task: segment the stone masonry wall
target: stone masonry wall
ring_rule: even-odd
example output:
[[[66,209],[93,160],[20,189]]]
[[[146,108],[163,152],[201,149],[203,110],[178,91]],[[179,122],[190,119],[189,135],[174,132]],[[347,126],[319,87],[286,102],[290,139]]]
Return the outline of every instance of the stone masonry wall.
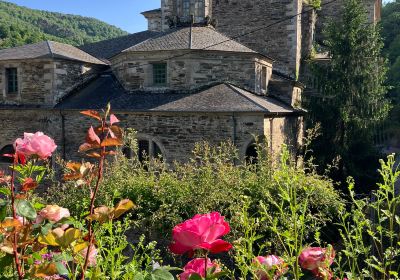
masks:
[[[265,135],[272,139],[274,151],[278,151],[284,142],[295,147],[297,117],[287,119],[283,118],[269,119],[264,120],[264,114],[238,113],[211,113],[207,114],[185,113],[131,113],[115,112],[120,120],[122,128],[132,128],[138,131],[138,137],[152,140],[159,145],[168,163],[174,160],[185,161],[189,158],[196,142],[206,141],[216,145],[223,141],[233,141],[237,146],[241,157],[245,156],[246,149],[254,140],[254,136],[260,136]],[[55,139],[58,146],[57,154],[63,157],[65,152],[66,160],[80,160],[78,149],[83,142],[88,128],[92,125],[96,125],[95,121],[80,115],[78,111],[38,110],[4,110],[0,111],[0,125],[2,132],[0,139],[0,149],[7,145],[12,144],[15,139],[23,136],[23,132],[31,132],[42,131]],[[61,133],[64,127],[65,134]],[[272,121],[273,127],[269,126]]]
[[[237,38],[237,40],[257,51],[270,56],[275,59],[274,68],[292,77],[296,77],[299,68],[300,58],[301,34],[301,17],[297,16],[294,18],[268,27],[268,25],[273,24],[282,19],[300,13],[302,9],[302,0],[213,0],[212,10],[212,16],[217,22],[217,30],[231,37],[235,37],[246,33],[250,31],[259,30],[248,35]]]
[[[87,76],[97,71],[97,68],[80,62],[59,60],[60,61],[46,60],[36,60],[16,61],[5,61],[0,62],[0,104],[13,104],[36,105],[40,106],[51,107],[57,103],[57,101],[70,91],[75,86],[85,80]],[[6,68],[17,68],[18,76],[18,86],[19,92],[16,94],[7,94],[6,87]]]
[[[316,33],[317,32],[316,36],[318,40],[322,40],[322,33],[325,25],[329,23],[332,20],[339,18],[343,10],[343,0],[339,0],[331,3],[331,0],[322,0],[321,2],[323,6],[322,9],[317,12],[318,16]],[[382,4],[382,0],[364,0],[365,7],[370,21],[375,23],[380,20],[380,16]]]
[[[128,53],[117,56],[112,62],[112,67],[116,75],[125,88],[132,91],[137,89],[150,90],[154,91],[158,90],[162,91],[167,89],[180,90],[187,90],[218,82],[231,81],[237,85],[253,91],[259,92],[259,83],[256,78],[257,71],[255,66],[262,65],[268,68],[268,80],[272,72],[272,65],[268,60],[264,60],[253,55],[236,53],[204,51],[199,52],[192,52],[187,55],[168,60],[167,65],[167,85],[162,88],[157,88],[153,86],[153,76],[151,63],[155,63],[171,56],[178,56],[182,52],[134,53]]]
[[[61,134],[61,119],[59,113],[53,110],[27,110],[17,109],[11,110],[0,110],[0,126],[1,130],[0,141],[0,149],[7,145],[13,144],[14,140],[23,136],[24,132],[34,133],[38,131],[42,131],[54,138],[57,144],[61,147],[62,143]],[[57,152],[60,153],[60,148]]]
[[[0,64],[0,90],[1,96],[0,103],[5,104],[34,104],[43,105],[49,97],[53,84],[53,63],[49,60],[32,60],[30,61],[2,61]],[[6,89],[6,68],[17,68],[18,78],[18,93],[7,94]]]

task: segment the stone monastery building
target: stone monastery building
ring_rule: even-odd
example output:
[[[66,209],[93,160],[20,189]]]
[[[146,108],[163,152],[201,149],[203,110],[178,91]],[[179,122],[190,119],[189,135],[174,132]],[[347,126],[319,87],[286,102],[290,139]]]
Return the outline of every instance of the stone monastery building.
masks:
[[[10,151],[13,140],[27,132],[42,131],[55,139],[59,147],[57,152],[67,160],[76,158],[78,148],[84,138],[91,121],[78,113],[85,109],[103,109],[109,101],[115,114],[120,118],[122,127],[138,130],[139,150],[150,156],[161,154],[167,162],[187,160],[196,142],[205,140],[215,144],[228,140],[236,145],[242,158],[254,154],[254,136],[266,136],[272,151],[278,151],[283,143],[287,144],[295,151],[301,144],[303,133],[303,117],[306,112],[301,107],[301,99],[304,87],[300,81],[307,68],[303,66],[304,59],[309,57],[315,43],[321,40],[321,29],[328,19],[340,15],[342,1],[322,0],[322,8],[316,12],[305,0],[161,0],[161,8],[141,13],[148,19],[148,30],[125,36],[78,47],[49,41],[8,49],[0,50],[0,154]],[[364,0],[372,22],[379,19],[381,0]]]

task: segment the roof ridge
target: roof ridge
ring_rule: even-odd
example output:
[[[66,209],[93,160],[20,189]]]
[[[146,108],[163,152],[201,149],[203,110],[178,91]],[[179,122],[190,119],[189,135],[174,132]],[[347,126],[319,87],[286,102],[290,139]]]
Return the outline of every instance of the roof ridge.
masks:
[[[50,44],[50,42],[51,41],[47,40],[46,41],[50,54],[52,58],[54,58],[54,54]]]

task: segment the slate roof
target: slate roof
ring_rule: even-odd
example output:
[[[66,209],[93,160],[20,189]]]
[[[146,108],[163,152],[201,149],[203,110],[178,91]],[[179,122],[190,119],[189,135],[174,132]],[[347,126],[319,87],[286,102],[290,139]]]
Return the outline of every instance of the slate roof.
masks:
[[[144,31],[124,36],[89,44],[79,46],[80,49],[96,57],[100,58],[109,59],[114,56],[118,54],[124,50],[128,48],[160,34],[160,32],[150,31]]]
[[[241,44],[218,32],[213,27],[184,27],[182,28],[177,28],[160,34],[124,50],[124,52],[135,51],[149,51],[172,50],[184,50],[189,49],[196,50],[200,50],[207,49],[205,50],[226,51],[236,52],[255,53],[255,51]]]
[[[86,87],[70,96],[55,107],[61,109],[100,109],[105,107],[109,101],[113,109],[117,111],[138,112],[255,112],[267,114],[290,114],[300,112],[271,97],[265,97],[257,96],[250,92],[226,83],[216,85],[190,93],[177,93],[171,92],[167,93],[141,92],[130,93],[126,92],[111,73],[106,75],[101,76]]]
[[[79,61],[95,64],[105,64],[104,62],[81,50],[73,46],[66,44],[50,41],[44,41],[38,43],[0,50],[0,60],[23,60],[27,59],[50,58],[54,58],[70,60]]]

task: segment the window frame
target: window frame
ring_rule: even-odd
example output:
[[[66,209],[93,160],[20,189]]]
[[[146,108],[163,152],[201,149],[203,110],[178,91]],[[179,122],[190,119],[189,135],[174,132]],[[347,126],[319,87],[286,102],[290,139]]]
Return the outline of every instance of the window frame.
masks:
[[[6,93],[9,94],[18,94],[19,90],[18,73],[18,68],[16,67],[6,67],[5,70],[5,79]],[[10,86],[11,83],[11,88]]]
[[[191,0],[182,0],[182,13],[183,17],[188,17],[190,16],[191,8]]]
[[[261,66],[261,80],[260,78],[261,87],[260,87],[262,92],[266,92],[267,90],[267,82],[268,68],[265,66]]]
[[[167,63],[159,62],[154,62],[156,63],[152,63],[152,70],[153,78],[152,82],[153,86],[165,86],[167,85],[168,73],[167,74],[168,67]],[[158,71],[164,71],[164,74],[162,78],[161,76],[162,74],[156,72]],[[160,68],[163,67],[163,69]]]

